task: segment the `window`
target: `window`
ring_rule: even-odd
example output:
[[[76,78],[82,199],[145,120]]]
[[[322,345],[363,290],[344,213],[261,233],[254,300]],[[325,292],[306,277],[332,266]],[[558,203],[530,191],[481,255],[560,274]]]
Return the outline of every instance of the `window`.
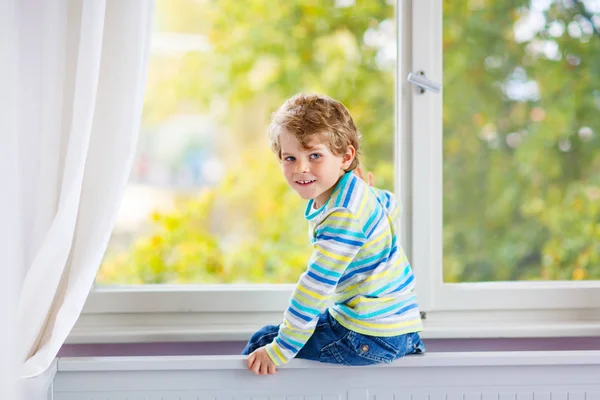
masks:
[[[93,291],[70,341],[169,340],[244,340],[261,324],[279,321],[293,286],[309,255],[302,201],[287,189],[266,141],[265,131],[270,112],[287,97],[299,91],[319,91],[340,99],[350,108],[364,137],[366,168],[374,172],[378,186],[396,190],[404,205],[401,240],[416,271],[421,308],[427,312],[425,337],[563,336],[597,334],[600,303],[600,113],[600,1],[417,0],[393,2],[340,0],[314,3],[302,0],[274,3],[261,0],[243,8],[233,0],[159,2],[139,152],[123,211]],[[407,72],[423,72],[428,79],[443,83],[442,94],[418,93],[405,80]]]
[[[304,214],[305,202],[287,186],[275,157],[270,150],[266,134],[270,114],[287,98],[300,91],[324,93],[342,101],[350,110],[363,134],[363,163],[374,173],[378,185],[392,190],[394,185],[394,92],[396,44],[394,3],[377,1],[359,2],[341,0],[321,2],[292,1],[284,2],[257,1],[250,6],[233,0],[206,1],[180,0],[175,2],[158,0],[142,126],[136,160],[122,208],[97,280],[98,285],[264,283],[294,283],[305,268],[311,251]]]
[[[600,1],[532,1],[430,1],[415,3],[413,33],[413,69],[424,71],[431,79],[444,81],[443,97],[428,93],[414,96],[414,180],[426,185],[414,185],[415,213],[414,263],[429,268],[425,275],[433,284],[427,298],[431,310],[597,308],[600,273],[600,134]]]

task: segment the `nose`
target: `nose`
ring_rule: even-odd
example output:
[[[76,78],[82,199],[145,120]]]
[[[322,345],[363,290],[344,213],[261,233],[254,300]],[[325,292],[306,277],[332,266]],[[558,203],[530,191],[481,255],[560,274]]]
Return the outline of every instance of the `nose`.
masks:
[[[309,165],[308,161],[302,160],[298,160],[298,161],[296,164],[295,172],[298,173],[304,173],[309,172]]]

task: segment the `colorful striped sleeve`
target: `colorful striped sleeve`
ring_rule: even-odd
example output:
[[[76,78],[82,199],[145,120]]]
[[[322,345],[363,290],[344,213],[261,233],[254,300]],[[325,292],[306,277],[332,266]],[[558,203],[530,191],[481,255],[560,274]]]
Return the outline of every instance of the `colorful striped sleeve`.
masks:
[[[324,221],[317,226],[313,245],[314,251],[308,264],[307,270],[302,274],[295,288],[279,329],[278,335],[272,343],[266,346],[266,350],[273,362],[278,366],[286,363],[296,355],[312,335],[320,314],[325,310],[341,276],[364,244],[366,239],[359,221],[348,209],[337,209],[328,215]]]
[[[379,189],[371,186],[371,189],[385,209],[392,220],[396,220],[399,216],[401,209],[393,193],[386,190]]]

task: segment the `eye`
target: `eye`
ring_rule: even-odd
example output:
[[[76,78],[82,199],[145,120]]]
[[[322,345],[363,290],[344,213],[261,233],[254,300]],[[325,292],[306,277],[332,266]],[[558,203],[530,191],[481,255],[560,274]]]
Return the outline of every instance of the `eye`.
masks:
[[[313,153],[315,154],[311,154],[310,157],[311,160],[315,160],[321,158],[321,155],[317,153]]]
[[[295,159],[295,158],[291,156],[288,156],[284,158],[284,161],[294,161]]]

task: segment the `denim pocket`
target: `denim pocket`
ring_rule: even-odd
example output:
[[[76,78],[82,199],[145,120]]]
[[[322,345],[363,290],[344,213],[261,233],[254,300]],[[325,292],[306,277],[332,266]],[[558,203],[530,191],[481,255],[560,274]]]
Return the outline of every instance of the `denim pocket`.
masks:
[[[334,342],[322,349],[320,356],[320,361],[339,364],[359,366],[381,363],[390,363],[398,357],[400,350],[407,347],[407,339],[405,335],[391,338],[369,336],[360,334],[349,330],[340,340]]]
[[[404,335],[393,337],[379,337],[363,335],[355,332],[352,332],[344,339],[352,350],[352,354],[359,358],[358,360],[366,360],[372,363],[390,363],[397,358],[399,352],[407,346],[407,337]]]

